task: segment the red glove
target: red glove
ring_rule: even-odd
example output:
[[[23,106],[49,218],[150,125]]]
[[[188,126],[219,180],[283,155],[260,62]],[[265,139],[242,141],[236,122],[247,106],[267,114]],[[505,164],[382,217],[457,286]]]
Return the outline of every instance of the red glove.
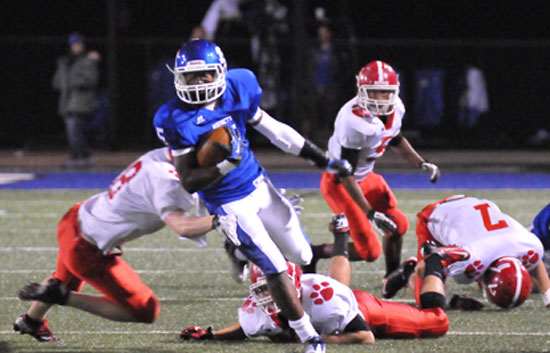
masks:
[[[215,337],[214,336],[212,332],[212,326],[209,326],[205,329],[202,328],[198,326],[192,326],[183,330],[180,335],[180,338],[184,340],[194,339],[197,340],[211,340]]]

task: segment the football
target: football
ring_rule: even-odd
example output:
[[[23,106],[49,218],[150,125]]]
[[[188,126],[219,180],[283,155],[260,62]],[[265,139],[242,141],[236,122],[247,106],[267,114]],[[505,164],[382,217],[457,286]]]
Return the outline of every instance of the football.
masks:
[[[227,126],[223,126],[212,130],[201,137],[197,145],[196,150],[197,164],[202,167],[208,167],[213,166],[222,161],[229,155],[229,151],[231,151],[231,136]]]

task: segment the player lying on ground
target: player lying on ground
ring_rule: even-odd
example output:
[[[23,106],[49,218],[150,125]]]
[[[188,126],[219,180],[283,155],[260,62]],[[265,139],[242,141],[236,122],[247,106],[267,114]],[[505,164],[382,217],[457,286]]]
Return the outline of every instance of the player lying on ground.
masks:
[[[323,173],[320,186],[324,199],[335,214],[345,213],[350,223],[351,234],[350,261],[375,261],[383,251],[386,264],[385,278],[399,266],[403,239],[409,225],[407,216],[399,209],[396,197],[382,176],[374,171],[376,160],[382,157],[388,147],[408,163],[429,173],[430,180],[435,183],[440,175],[438,167],[418,154],[401,132],[402,121],[405,113],[405,107],[399,96],[399,82],[397,74],[389,64],[381,61],[372,61],[360,70],[357,76],[357,95],[346,103],[339,111],[334,124],[334,131],[328,142],[328,150],[333,157],[347,159],[353,167],[353,175],[343,177],[332,174]],[[321,244],[313,246],[314,256],[310,265],[304,268],[304,272],[315,272],[315,265],[318,259],[331,258],[333,244]],[[376,224],[384,233],[381,244],[369,220]]]
[[[201,244],[206,244],[205,233],[213,229],[216,224],[223,223],[228,228],[236,223],[234,216],[210,216],[194,194],[190,194],[182,188],[167,147],[148,152],[135,161],[114,180],[107,191],[97,194],[82,202],[75,205],[67,212],[58,225],[57,234],[59,248],[56,271],[41,284],[33,283],[26,286],[18,293],[21,300],[34,300],[27,312],[15,320],[14,329],[22,334],[28,334],[40,341],[59,341],[48,327],[46,314],[53,304],[69,306],[115,321],[153,323],[160,313],[160,302],[150,288],[143,283],[138,275],[122,258],[121,244],[156,231],[167,225],[182,237],[193,239]],[[86,282],[99,291],[101,295],[79,293]],[[195,217],[187,214],[195,206]]]
[[[513,307],[522,303],[526,295],[513,295],[522,288],[521,293],[525,293],[525,283],[530,281],[527,272],[522,271],[523,266],[529,271],[531,279],[541,291],[544,305],[550,308],[550,281],[542,260],[543,246],[539,239],[510,216],[502,212],[495,203],[489,200],[461,195],[453,195],[427,206],[417,215],[418,219],[416,230],[418,241],[418,258],[423,259],[422,250],[429,252],[430,248],[426,243],[432,242],[437,246],[455,245],[465,249],[472,255],[468,260],[453,264],[448,269],[448,273],[458,284],[468,284],[476,281],[484,283],[488,298],[507,298],[494,304],[506,307]],[[423,281],[417,277],[410,281],[407,276],[411,274],[410,266],[404,266],[390,275],[386,286],[389,297],[394,296],[397,291],[408,283],[414,282],[415,296],[418,302],[418,293]],[[494,286],[493,281],[497,273],[513,265],[518,271],[510,271],[506,282],[517,284],[510,287],[504,285]],[[517,261],[509,259],[510,257],[519,260],[519,266]]]
[[[406,304],[381,300],[369,293],[350,289],[351,267],[348,258],[349,227],[344,214],[333,217],[332,223],[334,238],[334,252],[329,265],[328,276],[317,274],[304,274],[300,276],[300,269],[295,265],[288,262],[288,273],[295,286],[305,311],[309,315],[314,326],[326,342],[339,344],[350,343],[375,344],[375,338],[404,338],[437,337],[444,335],[448,330],[449,322],[443,307],[445,303],[443,276],[446,267],[457,261],[468,260],[469,254],[459,247],[442,247],[434,250],[425,260],[425,270],[422,274],[424,281],[420,296],[422,310]],[[253,266],[251,270],[251,294],[238,311],[239,321],[230,326],[214,332],[211,326],[205,329],[195,326],[187,327],[181,334],[182,339],[209,340],[239,340],[257,336],[266,336],[275,341],[288,342],[296,342],[296,335],[288,326],[285,319],[272,299],[265,281],[265,277],[257,267]]]

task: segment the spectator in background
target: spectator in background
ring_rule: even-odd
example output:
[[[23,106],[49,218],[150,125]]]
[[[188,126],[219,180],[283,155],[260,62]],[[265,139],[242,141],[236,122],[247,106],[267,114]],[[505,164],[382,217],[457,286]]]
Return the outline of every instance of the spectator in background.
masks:
[[[261,102],[262,109],[277,115],[283,115],[282,109],[284,105],[286,92],[282,89],[284,80],[289,78],[283,76],[284,68],[288,63],[285,59],[285,50],[281,47],[286,41],[289,32],[288,17],[287,19],[288,9],[279,0],[258,0],[256,1],[245,1],[241,6],[244,19],[250,31],[251,36],[250,41],[252,58],[254,66],[258,73],[258,79],[263,91]]]
[[[99,79],[99,71],[98,67],[100,56],[96,51],[87,51],[84,38],[80,33],[76,32],[70,35],[68,43],[70,47],[69,54],[57,59],[57,68],[52,82],[53,88],[60,92],[58,108],[58,112],[64,119],[69,146],[70,158],[64,166],[70,168],[87,168],[91,166],[91,151],[86,129],[96,109],[96,91]]]
[[[242,38],[250,39],[250,33],[244,20],[241,7],[249,0],[214,0],[206,12],[200,24],[206,34],[206,39],[210,40],[214,40],[223,48],[227,56],[232,59],[228,63],[228,68],[237,67],[251,67],[251,57],[250,46],[247,40],[243,46]]]
[[[330,27],[326,24],[321,24],[317,29],[317,43],[315,47],[310,50],[308,61],[312,65],[309,65],[308,77],[307,81],[308,85],[307,92],[308,108],[310,112],[311,119],[305,119],[302,123],[302,130],[305,135],[312,136],[314,141],[318,143],[326,143],[330,134],[335,116],[341,103],[342,95],[343,83],[348,77],[345,53],[337,48],[333,41],[333,33]]]
[[[460,112],[459,113],[459,125],[464,128],[470,129],[476,127],[479,121],[480,115],[489,111],[489,102],[484,73],[479,68],[471,66],[466,69],[466,87],[459,101]]]

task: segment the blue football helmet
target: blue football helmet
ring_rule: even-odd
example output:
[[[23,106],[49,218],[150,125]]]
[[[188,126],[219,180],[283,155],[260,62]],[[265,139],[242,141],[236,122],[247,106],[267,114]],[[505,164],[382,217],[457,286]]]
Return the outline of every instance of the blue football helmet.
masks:
[[[226,88],[226,82],[225,78],[227,70],[226,60],[222,51],[215,43],[207,40],[195,39],[183,45],[178,51],[175,59],[175,63],[173,71],[175,88],[179,98],[186,103],[191,104],[206,104],[214,101],[222,95]],[[210,83],[191,84],[187,84],[185,74],[192,72],[200,72],[202,71],[210,71],[214,77],[214,81]]]

